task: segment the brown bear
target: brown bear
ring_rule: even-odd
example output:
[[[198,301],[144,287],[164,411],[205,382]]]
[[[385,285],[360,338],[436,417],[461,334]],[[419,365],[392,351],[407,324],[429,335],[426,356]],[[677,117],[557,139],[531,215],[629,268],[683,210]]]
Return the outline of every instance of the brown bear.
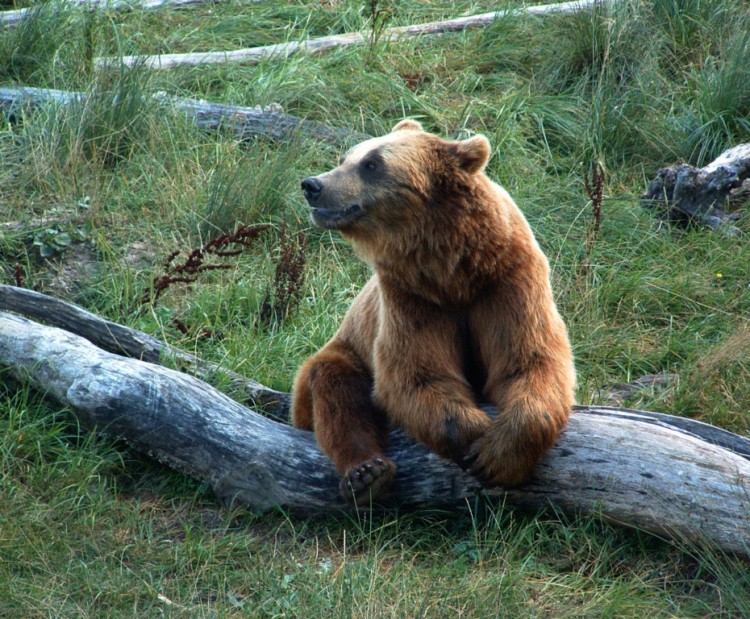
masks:
[[[504,189],[490,180],[483,171],[491,153],[488,140],[480,135],[461,141],[447,141],[424,131],[419,123],[405,119],[384,137],[370,139],[350,150],[335,170],[301,181],[316,226],[341,231],[375,273],[354,301],[335,336],[300,368],[293,387],[292,421],[296,427],[315,431],[319,445],[343,477],[340,487],[342,494],[361,504],[386,493],[397,467],[385,454],[388,427],[395,425],[439,455],[451,459],[488,484],[511,486],[524,482],[565,425],[574,402],[575,372],[567,331],[553,300],[548,262],[522,213]],[[497,418],[492,420],[477,406],[486,401],[498,407]]]

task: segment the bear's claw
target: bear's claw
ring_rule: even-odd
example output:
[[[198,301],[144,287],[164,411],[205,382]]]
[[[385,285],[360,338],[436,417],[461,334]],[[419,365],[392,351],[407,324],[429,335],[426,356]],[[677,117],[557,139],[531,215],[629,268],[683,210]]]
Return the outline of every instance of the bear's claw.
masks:
[[[374,458],[349,469],[340,482],[339,489],[342,496],[358,505],[367,505],[371,501],[387,493],[393,480],[396,470],[396,464],[388,458]]]
[[[461,468],[473,476],[486,488],[490,488],[497,487],[499,484],[495,477],[487,470],[479,457],[481,452],[481,444],[477,440],[471,447],[469,451],[460,464]]]

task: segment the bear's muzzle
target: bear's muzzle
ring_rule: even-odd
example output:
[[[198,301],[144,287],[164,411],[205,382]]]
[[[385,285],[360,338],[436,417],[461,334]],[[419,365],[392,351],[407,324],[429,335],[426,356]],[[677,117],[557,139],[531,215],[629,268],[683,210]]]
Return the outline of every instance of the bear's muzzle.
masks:
[[[325,229],[341,229],[354,223],[363,213],[362,207],[359,203],[349,204],[342,207],[328,200],[320,198],[324,192],[324,185],[319,177],[308,177],[301,182],[301,187],[308,204],[313,208],[311,217],[314,224]]]
[[[305,179],[301,183],[301,187],[304,193],[306,199],[311,206],[321,196],[323,189],[323,184],[317,177],[310,177]]]

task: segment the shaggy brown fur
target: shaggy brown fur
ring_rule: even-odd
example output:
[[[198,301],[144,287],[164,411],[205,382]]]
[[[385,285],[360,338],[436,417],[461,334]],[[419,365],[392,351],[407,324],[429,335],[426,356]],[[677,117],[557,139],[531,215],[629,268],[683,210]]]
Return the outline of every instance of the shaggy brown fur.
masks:
[[[319,443],[343,477],[340,491],[360,504],[387,492],[397,467],[384,453],[387,426],[393,423],[443,457],[452,459],[489,484],[515,485],[525,481],[545,451],[551,447],[567,421],[574,399],[575,373],[566,328],[557,311],[550,288],[548,263],[520,210],[505,191],[487,178],[483,171],[490,154],[489,142],[481,136],[453,143],[427,133],[414,121],[401,121],[389,135],[366,141],[350,151],[337,169],[302,182],[316,225],[341,231],[374,270],[374,276],[356,298],[336,335],[301,367],[295,382],[292,415],[296,427],[315,431]],[[492,421],[476,406],[479,401],[495,404],[500,412]]]

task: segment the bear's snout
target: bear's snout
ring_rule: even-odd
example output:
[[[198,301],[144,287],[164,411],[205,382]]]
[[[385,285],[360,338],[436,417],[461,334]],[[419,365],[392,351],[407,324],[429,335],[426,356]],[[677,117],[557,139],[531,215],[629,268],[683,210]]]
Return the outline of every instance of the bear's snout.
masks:
[[[301,187],[304,192],[305,197],[308,202],[312,204],[314,202],[319,198],[323,190],[323,185],[319,179],[315,177],[310,177],[305,179],[301,183]]]

